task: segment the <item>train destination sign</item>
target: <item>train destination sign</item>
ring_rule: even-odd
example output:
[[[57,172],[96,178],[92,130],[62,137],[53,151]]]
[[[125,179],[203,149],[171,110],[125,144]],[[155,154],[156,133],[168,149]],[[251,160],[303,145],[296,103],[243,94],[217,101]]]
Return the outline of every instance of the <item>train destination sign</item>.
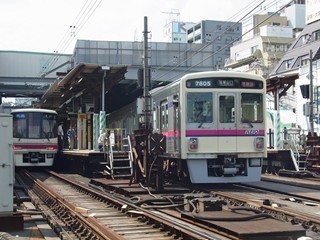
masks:
[[[189,88],[246,88],[261,89],[263,88],[263,84],[261,82],[249,79],[229,78],[201,78],[197,79],[190,79],[186,81],[186,87]]]

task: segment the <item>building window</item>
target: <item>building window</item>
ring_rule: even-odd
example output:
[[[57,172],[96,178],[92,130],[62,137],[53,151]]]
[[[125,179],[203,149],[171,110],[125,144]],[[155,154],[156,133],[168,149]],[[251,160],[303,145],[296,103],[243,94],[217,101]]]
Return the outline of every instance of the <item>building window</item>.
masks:
[[[303,66],[304,65],[308,65],[310,60],[308,59],[310,59],[309,56],[310,55],[303,55],[305,56],[301,56],[301,65]]]
[[[302,45],[307,43],[309,41],[310,35],[308,34],[302,36],[300,36],[299,39],[294,46],[294,48],[296,48],[302,46]]]
[[[251,54],[253,54],[258,48],[257,44],[256,46],[251,47]]]
[[[206,33],[206,41],[208,42],[212,41],[212,37],[211,33]]]
[[[290,65],[291,66],[293,62],[293,57],[292,59],[288,59],[286,62],[286,69],[290,69]]]
[[[313,34],[313,41],[315,41],[320,40],[320,29],[314,32],[313,32],[312,36]]]

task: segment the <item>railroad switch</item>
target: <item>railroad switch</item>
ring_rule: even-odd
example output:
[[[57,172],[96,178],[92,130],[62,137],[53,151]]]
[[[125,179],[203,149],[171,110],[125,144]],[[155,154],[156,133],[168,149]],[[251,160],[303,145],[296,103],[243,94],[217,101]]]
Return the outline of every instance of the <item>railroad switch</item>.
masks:
[[[215,211],[222,211],[222,206],[226,204],[226,202],[209,195],[201,194],[185,194],[184,197],[184,203],[185,203],[184,207],[184,211],[189,212],[194,211],[198,212]]]

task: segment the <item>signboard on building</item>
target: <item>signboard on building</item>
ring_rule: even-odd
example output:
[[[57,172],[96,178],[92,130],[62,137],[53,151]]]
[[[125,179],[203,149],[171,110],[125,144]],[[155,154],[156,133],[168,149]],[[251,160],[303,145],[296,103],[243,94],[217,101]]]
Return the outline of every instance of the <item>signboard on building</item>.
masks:
[[[193,26],[194,24],[195,23],[185,22],[179,22],[173,21],[169,23],[164,27],[164,36],[167,40],[169,42],[173,42],[186,43],[187,41],[187,30]]]
[[[307,0],[306,3],[306,24],[309,24],[318,20],[320,20],[320,1],[318,0]]]

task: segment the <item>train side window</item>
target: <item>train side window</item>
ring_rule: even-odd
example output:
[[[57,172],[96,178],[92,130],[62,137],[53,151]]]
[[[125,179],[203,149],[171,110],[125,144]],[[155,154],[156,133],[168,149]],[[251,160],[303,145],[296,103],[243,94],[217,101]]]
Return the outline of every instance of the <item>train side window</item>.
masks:
[[[241,121],[244,123],[262,123],[263,121],[263,99],[262,94],[252,93],[242,93],[241,96],[241,105],[242,117]]]
[[[227,96],[220,96],[219,99],[219,112],[220,118],[219,116],[220,123],[234,123],[235,121],[235,103],[234,96],[229,95]]]
[[[190,92],[188,93],[187,94],[187,122],[190,123],[211,123],[213,122],[212,109],[212,102],[213,100],[212,93],[196,92]]]

